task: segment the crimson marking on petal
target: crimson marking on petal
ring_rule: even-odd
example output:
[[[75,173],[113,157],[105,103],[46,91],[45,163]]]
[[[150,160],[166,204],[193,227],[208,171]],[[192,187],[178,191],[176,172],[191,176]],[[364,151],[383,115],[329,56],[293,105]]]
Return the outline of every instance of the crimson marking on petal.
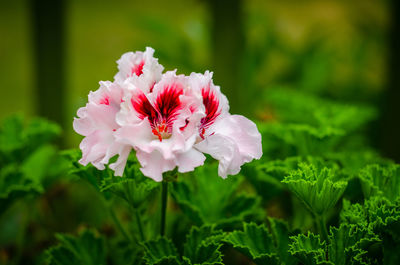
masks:
[[[109,98],[110,97],[106,96],[104,98],[100,100],[99,104],[110,105]]]
[[[181,132],[182,130],[183,132],[188,125],[189,123],[189,121],[187,118],[185,121],[185,125],[181,127],[180,128]]]
[[[141,93],[136,96],[131,98],[131,103],[133,107],[138,113],[139,118],[142,119],[148,117],[149,121],[153,128],[154,123],[155,123],[158,118],[158,114],[156,110],[151,104],[145,94]]]
[[[179,96],[183,94],[183,86],[178,83],[174,83],[166,86],[164,88],[158,95],[155,104],[155,106],[160,116],[158,121],[166,125],[165,131],[166,129],[169,133],[172,129],[172,125],[178,116],[179,112],[182,108]]]
[[[152,82],[154,83],[151,85],[149,92],[150,90],[150,93],[153,92],[154,84],[155,86],[156,82]]]
[[[145,62],[144,61],[143,59],[139,64],[134,65],[131,70],[131,75],[136,74],[137,76],[141,76],[139,75],[143,74],[143,67]]]
[[[179,114],[179,112],[182,108],[181,103],[179,98],[183,93],[183,86],[178,83],[174,83],[170,85],[166,85],[162,91],[158,94],[153,106],[148,99],[144,93],[140,93],[135,96],[131,98],[131,103],[133,107],[137,112],[140,119],[148,118],[150,125],[152,129],[152,132],[161,142],[163,138],[166,138],[170,136],[172,132],[172,127],[173,123],[176,119]]]
[[[207,129],[214,123],[217,117],[221,114],[221,110],[219,108],[219,101],[214,91],[211,91],[210,86],[209,84],[208,86],[203,88],[202,91],[203,103],[205,107],[205,112],[206,116],[201,119],[201,124],[199,129],[200,135],[203,139],[206,129]]]

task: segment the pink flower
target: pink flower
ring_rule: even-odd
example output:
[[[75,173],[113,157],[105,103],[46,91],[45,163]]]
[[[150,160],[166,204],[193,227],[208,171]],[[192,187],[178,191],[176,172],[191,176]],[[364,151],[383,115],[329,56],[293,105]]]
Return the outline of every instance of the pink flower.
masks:
[[[131,147],[116,142],[114,135],[119,126],[116,122],[115,117],[120,110],[120,105],[123,94],[122,88],[118,84],[107,81],[105,82],[100,82],[100,87],[97,91],[89,93],[89,101],[86,106],[79,109],[77,113],[79,118],[74,118],[73,127],[76,132],[85,136],[80,145],[82,152],[82,158],[79,162],[84,165],[91,163],[100,170],[104,169],[110,158],[118,154],[120,158],[115,162],[109,166],[115,170],[115,175],[122,175]]]
[[[175,168],[180,172],[188,172],[203,164],[205,160],[204,152],[219,160],[218,174],[224,178],[237,174],[244,163],[260,158],[262,154],[261,143],[261,136],[255,124],[243,116],[230,114],[228,100],[212,82],[212,73],[207,71],[203,74],[192,73],[190,76],[176,75],[176,71],[170,71],[162,74],[163,68],[153,56],[154,50],[147,47],[145,52],[125,53],[118,62],[119,71],[115,76],[115,82],[101,82],[98,90],[89,94],[89,101],[85,107],[79,109],[73,124],[75,131],[85,136],[80,145],[82,156],[80,162],[84,165],[91,163],[99,169],[104,169],[112,156],[119,155],[118,160],[109,167],[115,170],[115,175],[122,176],[128,155],[134,149],[143,174],[157,181],[162,181],[162,174]]]
[[[122,55],[120,59],[117,62],[119,71],[114,77],[115,81],[121,84],[125,82],[128,79],[133,79],[139,89],[140,89],[145,93],[151,92],[155,83],[159,81],[161,78],[164,67],[158,63],[158,59],[153,57],[154,49],[147,46],[145,52],[128,52]]]
[[[194,147],[196,149],[211,156],[220,161],[218,171],[219,176],[225,178],[229,175],[234,175],[239,173],[240,169],[243,164],[252,160],[261,158],[262,154],[261,136],[256,126],[253,122],[241,115],[233,115],[229,114],[229,107],[227,99],[221,92],[219,86],[215,86],[212,81],[212,73],[206,71],[204,75],[193,73],[190,76],[193,83],[193,87],[201,91],[205,108],[206,116],[201,119],[199,126],[199,135],[201,139]]]
[[[176,76],[175,72],[167,72],[154,87],[153,91],[147,94],[133,84],[129,89],[127,95],[124,99],[121,112],[117,116],[117,121],[121,128],[117,130],[116,137],[118,142],[131,146],[136,150],[137,158],[142,166],[141,170],[143,174],[157,181],[162,181],[162,173],[169,171],[177,167],[179,172],[187,172],[204,163],[205,157],[202,153],[192,148],[196,141],[197,137],[197,128],[196,126],[205,115],[201,95],[198,91],[189,88],[187,77],[180,75]]]

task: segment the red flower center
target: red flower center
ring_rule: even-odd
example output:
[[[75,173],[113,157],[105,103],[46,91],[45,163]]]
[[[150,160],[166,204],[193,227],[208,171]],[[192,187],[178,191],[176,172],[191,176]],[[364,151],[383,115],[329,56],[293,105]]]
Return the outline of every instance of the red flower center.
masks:
[[[159,92],[153,106],[145,95],[146,94],[141,93],[136,97],[131,99],[132,105],[137,112],[140,119],[148,118],[150,125],[152,129],[152,133],[161,141],[171,136],[173,123],[176,119],[182,107],[179,96],[183,94],[183,86],[178,83],[173,83],[165,86],[163,90]]]

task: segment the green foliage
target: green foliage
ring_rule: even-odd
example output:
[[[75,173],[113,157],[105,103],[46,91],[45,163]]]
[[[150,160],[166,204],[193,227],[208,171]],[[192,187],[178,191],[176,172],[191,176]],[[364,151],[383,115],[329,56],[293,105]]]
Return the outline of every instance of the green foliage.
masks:
[[[146,264],[152,265],[159,264],[181,264],[178,257],[179,255],[173,243],[168,239],[164,237],[159,238],[154,240],[148,241],[143,244],[145,250],[145,254],[144,259],[146,260]]]
[[[289,252],[295,257],[303,264],[307,265],[318,264],[323,264],[325,257],[325,242],[320,242],[320,235],[315,235],[310,232],[306,235],[300,234],[291,238],[291,242]]]
[[[249,224],[245,223],[242,231],[235,231],[231,233],[226,237],[225,241],[233,245],[233,247],[239,249],[254,260],[258,264],[279,264],[278,258],[274,248],[272,237],[264,225],[257,226],[256,224],[252,223]]]
[[[255,195],[240,193],[236,193],[240,187],[243,179],[238,176],[226,179],[221,179],[217,174],[217,169],[215,163],[214,165],[199,167],[191,174],[186,174],[178,178],[178,182],[174,183],[171,194],[182,210],[190,219],[198,225],[207,224],[215,224],[218,226],[229,226],[250,218],[258,218],[264,214],[259,209],[260,198]],[[211,181],[214,184],[210,185]]]
[[[259,126],[262,133],[268,144],[270,143],[277,149],[286,156],[295,155],[320,155],[329,150],[334,150],[339,141],[344,134],[344,132],[340,129],[329,127],[316,128],[307,124],[299,124],[270,123]],[[272,148],[267,145],[267,148]],[[266,151],[272,152],[267,149]],[[274,144],[270,142],[276,142]]]
[[[147,177],[143,176],[138,169],[138,165],[134,162],[130,167],[126,169],[126,173],[124,177],[112,176],[112,175],[102,179],[101,182],[100,191],[103,192],[109,191],[119,197],[122,198],[130,205],[134,208],[139,208],[145,201],[149,196],[153,194],[155,190],[159,188],[160,184]]]
[[[307,235],[301,234],[295,237],[291,237],[292,242],[290,245],[290,253],[298,259],[303,264],[309,265],[314,264],[333,264],[337,265],[354,264],[374,264],[375,262],[373,257],[369,256],[369,250],[374,247],[375,244],[380,242],[380,239],[366,228],[361,228],[354,225],[343,224],[338,228],[332,227],[327,242],[321,242],[319,235],[314,234],[309,232]]]
[[[400,165],[393,164],[383,165],[379,165],[375,164],[366,166],[359,174],[359,178],[361,182],[364,195],[367,198],[378,195],[383,196],[393,201],[397,199],[400,195]]]
[[[373,263],[372,259],[368,256],[368,250],[376,243],[380,242],[380,240],[376,235],[372,233],[365,227],[360,227],[353,225],[343,224],[338,228],[332,227],[331,232],[329,238],[329,245],[327,251],[329,255],[329,260],[334,264],[340,265],[349,264],[371,264]]]
[[[400,234],[397,230],[400,220],[400,201],[398,200],[393,203],[383,197],[372,197],[369,199],[364,201],[364,205],[357,204],[351,204],[347,201],[344,201],[343,205],[343,209],[341,215],[342,222],[352,224],[356,224],[361,226],[366,227],[373,232],[378,234],[382,234],[387,233],[399,239]]]
[[[181,256],[172,242],[168,239],[164,237],[160,237],[154,240],[151,240],[143,243],[145,254],[144,258],[147,264],[181,264],[192,265],[197,264],[201,265],[222,264],[222,254],[220,250],[222,245],[221,240],[223,239],[224,235],[221,230],[217,230],[212,226],[206,226],[199,227],[193,227],[188,235],[184,246],[183,255]]]
[[[12,203],[18,199],[28,195],[37,195],[43,192],[48,180],[60,174],[64,171],[65,167],[62,160],[58,157],[56,148],[51,145],[51,141],[60,134],[60,128],[55,124],[42,119],[37,119],[33,120],[25,127],[21,116],[12,116],[3,122],[0,127],[0,214],[6,210]]]
[[[257,264],[295,264],[295,260],[289,253],[289,232],[286,224],[280,220],[269,218],[269,229],[264,225],[257,225],[254,223],[244,223],[243,231],[234,231],[230,233],[225,237],[224,241],[228,243],[252,259]]]
[[[8,118],[0,127],[0,264],[43,264],[42,256],[50,264],[183,264],[289,264],[400,264],[400,197],[399,166],[381,155],[369,145],[377,145],[376,124],[369,124],[378,116],[375,108],[361,102],[368,100],[374,105],[382,96],[384,58],[375,52],[385,45],[382,29],[387,28],[386,10],[388,1],[366,5],[359,1],[242,1],[246,16],[243,22],[244,46],[238,42],[227,44],[245,48],[242,54],[237,54],[239,99],[252,105],[231,105],[232,113],[244,114],[249,113],[261,132],[264,152],[262,159],[244,165],[239,175],[224,180],[217,176],[216,164],[207,164],[188,174],[181,174],[169,184],[172,199],[168,199],[166,237],[160,237],[160,184],[142,175],[133,154],[129,159],[123,177],[115,177],[112,170],[80,165],[81,152],[77,150],[62,151],[62,157],[51,143],[60,133],[60,127],[38,118],[26,123],[19,117]],[[211,58],[222,69],[217,57],[207,51],[219,51],[212,39],[224,30],[211,33],[212,23],[220,12],[209,12],[206,1],[190,1],[183,5],[178,1],[143,2],[139,5],[120,1],[98,5],[85,1],[72,1],[74,17],[72,25],[73,40],[91,39],[72,54],[89,56],[91,60],[67,60],[80,62],[73,67],[74,87],[82,92],[93,86],[93,77],[105,74],[111,77],[116,66],[101,64],[109,60],[96,59],[96,53],[116,61],[122,50],[142,50],[149,42],[156,49],[160,62],[168,69],[177,64],[182,73],[201,72],[209,68]],[[14,72],[16,83],[3,78],[6,95],[20,89],[27,71],[14,71],[14,64],[25,55],[23,51],[8,55],[14,63],[5,62],[4,75]],[[88,29],[95,29],[96,24],[107,37],[117,29],[123,39],[112,39],[113,51],[106,45],[92,45],[96,38],[91,38]],[[235,90],[226,85],[233,75],[215,70],[215,81],[226,95]],[[4,100],[3,110],[24,108],[28,111],[30,104],[23,97],[18,100]],[[11,6],[2,14],[6,22],[16,15],[12,10],[18,10],[28,2]],[[62,135],[76,148],[79,137],[76,133],[71,140],[72,125]],[[318,26],[315,22],[320,10],[330,10],[329,16]],[[332,43],[329,28],[343,33]],[[360,21],[360,4],[369,21]],[[11,28],[6,36],[20,32]],[[278,86],[283,83],[290,85],[289,90]],[[97,18],[108,18],[104,25]],[[50,246],[55,237],[59,245]],[[348,21],[347,14],[357,14]],[[73,105],[83,105],[79,98]],[[256,106],[260,106],[257,113],[251,113]],[[277,30],[278,24],[288,30]],[[58,230],[66,233],[54,235]]]
[[[217,230],[212,226],[205,225],[199,228],[197,227],[193,227],[187,237],[186,243],[184,245],[184,253],[183,260],[188,264],[222,264],[222,254],[220,250],[222,245],[221,240],[224,236],[223,230]]]
[[[60,243],[56,246],[49,249],[46,254],[47,254],[48,264],[55,265],[68,265],[72,264],[85,265],[99,265],[106,264],[106,258],[105,245],[104,238],[98,236],[93,232],[89,230],[85,230],[77,237],[65,234],[57,234],[56,236]]]
[[[340,178],[334,171],[334,169],[329,169],[325,167],[321,168],[317,168],[315,165],[300,164],[299,169],[290,173],[282,182],[286,183],[291,191],[302,201],[311,212],[318,216],[322,216],[330,209],[334,207],[344,192],[347,185],[347,181]]]
[[[344,104],[321,98],[309,93],[287,89],[279,88],[277,89],[270,89],[265,94],[266,100],[278,116],[278,119],[288,123],[297,123],[308,124],[311,126],[318,128],[334,128],[342,130],[347,133],[359,129],[378,115],[375,109],[369,106],[360,106]]]
[[[126,201],[132,208],[139,208],[144,202],[147,199],[153,194],[155,190],[159,188],[160,184],[144,176],[139,169],[140,166],[136,160],[131,155],[129,158],[124,173],[123,177],[114,176],[114,172],[107,168],[104,170],[99,170],[91,165],[83,166],[77,162],[81,156],[81,152],[77,149],[62,152],[69,161],[71,161],[70,174],[74,175],[89,182],[99,191],[103,193],[107,199],[109,196],[109,192]]]

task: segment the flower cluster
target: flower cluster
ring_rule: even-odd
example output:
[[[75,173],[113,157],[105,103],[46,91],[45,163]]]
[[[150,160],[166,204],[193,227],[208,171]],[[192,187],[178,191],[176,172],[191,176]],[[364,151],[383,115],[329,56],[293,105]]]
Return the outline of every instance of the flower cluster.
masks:
[[[164,68],[153,55],[155,51],[151,48],[146,48],[145,52],[127,52],[117,61],[119,71],[114,78],[114,82],[102,81],[98,90],[89,93],[87,105],[79,109],[73,123],[74,131],[86,137],[81,141],[82,158],[79,162],[84,165],[91,163],[98,169],[104,169],[111,157],[118,155],[118,159],[109,166],[118,176],[122,176],[129,153],[134,149],[143,174],[157,181],[161,181],[163,173],[177,168],[179,172],[188,172],[203,164],[205,160],[204,154],[208,154],[219,161],[218,173],[222,178],[239,173],[242,164],[262,156],[261,136],[253,122],[242,116],[230,114],[228,100],[220,91],[220,87],[213,84],[212,73],[207,71],[203,74],[193,73],[189,76],[175,74],[176,70],[162,73]]]

